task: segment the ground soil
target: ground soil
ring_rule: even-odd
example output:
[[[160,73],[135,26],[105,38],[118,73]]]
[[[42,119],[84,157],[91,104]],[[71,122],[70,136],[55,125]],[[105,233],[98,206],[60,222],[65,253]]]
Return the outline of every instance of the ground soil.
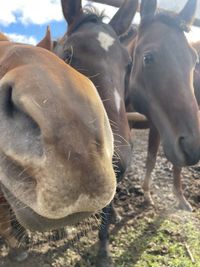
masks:
[[[177,203],[173,194],[172,185],[172,178],[171,165],[166,159],[161,148],[159,151],[156,167],[152,175],[153,179],[152,190],[152,194],[155,204],[155,208],[146,208],[144,204],[144,198],[141,186],[145,171],[145,165],[148,130],[135,130],[132,164],[128,173],[124,180],[119,184],[116,197],[114,202],[117,209],[123,220],[117,226],[111,226],[111,252],[117,251],[117,246],[112,236],[115,236],[122,230],[126,232],[126,225],[135,226],[139,218],[147,219],[160,214],[163,210],[168,211],[176,210]],[[0,239],[0,267],[62,267],[90,267],[94,266],[98,240],[98,227],[94,217],[91,221],[78,226],[78,228],[74,228],[66,229],[66,232],[61,240],[58,240],[58,232],[48,233],[43,235],[39,234],[30,234],[29,255],[28,259],[21,263],[14,262],[10,260],[7,254],[7,248],[4,241]],[[183,183],[185,195],[196,212],[200,207],[200,164],[193,167],[183,168]],[[126,264],[117,266],[136,266],[133,264],[131,265]],[[137,262],[136,258],[133,262]],[[117,253],[114,253],[116,258]]]

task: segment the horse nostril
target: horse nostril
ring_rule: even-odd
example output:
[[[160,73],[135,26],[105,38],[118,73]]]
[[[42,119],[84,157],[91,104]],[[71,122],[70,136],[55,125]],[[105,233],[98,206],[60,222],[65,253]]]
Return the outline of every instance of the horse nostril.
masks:
[[[12,100],[12,94],[13,90],[12,86],[6,83],[7,84],[3,84],[0,89],[0,105],[3,112],[8,116],[12,116],[14,108],[14,104]]]
[[[39,125],[32,115],[33,113],[29,105],[27,109],[24,108],[23,103],[20,102],[20,94],[18,93],[18,89],[16,85],[9,84],[8,82],[2,83],[0,86],[0,115],[1,127],[0,132],[1,140],[1,148],[6,154],[8,151],[12,151],[12,153],[15,157],[23,159],[23,155],[30,156],[30,158],[37,156],[42,157],[43,153],[42,133]]]
[[[188,165],[192,165],[196,164],[199,160],[199,155],[198,150],[200,150],[196,148],[195,143],[191,137],[184,136],[180,136],[182,137],[179,137],[179,146],[183,154],[185,159],[185,163]]]

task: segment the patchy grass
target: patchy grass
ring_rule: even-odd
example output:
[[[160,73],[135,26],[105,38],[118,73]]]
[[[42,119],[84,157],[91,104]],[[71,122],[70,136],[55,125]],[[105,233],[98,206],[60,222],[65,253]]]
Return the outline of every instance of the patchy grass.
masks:
[[[115,267],[200,267],[200,213],[190,213],[178,211],[179,212],[150,212],[142,213],[142,216],[131,218],[112,229],[111,240],[111,251],[113,258]],[[79,244],[72,249],[68,249],[55,260],[52,266],[57,267],[63,266],[70,267],[91,267],[95,266],[95,257],[97,250],[97,245],[94,238],[97,234],[95,230],[94,236],[92,236],[79,239]]]
[[[200,267],[200,233],[199,229],[200,225],[200,214],[181,212],[176,213],[156,215],[152,218],[143,218],[138,219],[134,226],[129,223],[115,235],[112,238],[112,251],[114,258],[116,267],[192,267]]]

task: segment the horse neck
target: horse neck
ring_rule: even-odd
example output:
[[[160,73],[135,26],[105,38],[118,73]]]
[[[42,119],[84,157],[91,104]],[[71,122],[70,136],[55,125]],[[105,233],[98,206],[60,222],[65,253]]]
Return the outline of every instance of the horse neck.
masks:
[[[200,41],[196,41],[198,42],[191,43],[192,47],[196,50],[199,56],[200,56]]]

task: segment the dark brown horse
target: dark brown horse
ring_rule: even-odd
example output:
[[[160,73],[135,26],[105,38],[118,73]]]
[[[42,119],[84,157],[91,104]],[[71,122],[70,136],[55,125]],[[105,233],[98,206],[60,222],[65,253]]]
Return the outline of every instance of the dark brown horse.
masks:
[[[125,48],[121,44],[118,36],[126,32],[130,25],[138,5],[138,0],[126,0],[118,11],[108,24],[103,23],[102,19],[103,17],[88,9],[83,9],[80,0],[63,0],[62,3],[63,14],[68,24],[68,31],[57,43],[53,51],[65,61],[92,80],[96,86],[105,108],[108,115],[114,136],[115,152],[113,160],[118,181],[122,179],[126,170],[129,165],[131,157],[130,134],[124,103],[125,87],[125,77],[131,61],[129,56]],[[108,231],[111,208],[110,206],[103,210],[104,214],[104,225],[101,229],[99,234],[100,240],[100,247],[97,262],[98,266],[111,266],[108,248]]]
[[[194,88],[195,96],[197,100],[199,107],[200,105],[200,41],[193,43],[191,43],[192,47],[196,50],[198,56],[198,60],[195,67],[194,74]]]
[[[160,141],[159,134],[155,133],[150,129],[149,140],[149,148],[147,162],[147,168],[144,182],[143,186],[144,190],[148,192],[146,195],[147,195],[147,200],[150,204],[154,204],[149,192],[150,188],[151,176],[151,174],[156,162],[156,157]],[[181,167],[175,166],[174,164],[173,169],[173,170],[174,192],[176,196],[179,203],[179,208],[184,209],[188,211],[192,211],[192,208],[188,201],[185,198],[183,194],[181,176]],[[195,67],[194,74],[194,92],[199,107],[200,105],[200,67],[199,60],[198,60]],[[198,57],[200,57],[200,42],[195,42],[197,43],[191,43],[192,47],[196,50]]]
[[[188,29],[193,20],[196,7],[196,1],[189,0],[181,12],[176,16],[161,13],[155,15],[156,5],[156,1],[142,1],[141,10],[142,20],[138,30],[138,34],[132,45],[132,49],[134,52],[134,65],[131,78],[131,87],[132,103],[136,109],[146,115],[150,122],[149,146],[148,151],[147,166],[147,170],[143,187],[146,198],[150,203],[152,200],[149,191],[150,178],[151,172],[155,164],[156,155],[161,138],[167,158],[178,167],[174,167],[174,182],[175,192],[179,200],[180,204],[183,208],[190,209],[190,205],[185,199],[182,193],[180,180],[178,177],[180,170],[180,166],[191,165],[196,163],[199,159],[199,128],[198,107],[194,96],[193,81],[193,72],[197,59],[196,53],[188,43],[183,32]]]
[[[113,137],[107,115],[96,89],[90,80],[66,64],[52,53],[42,48],[8,42],[5,36],[1,35],[0,48],[0,165],[1,172],[0,181],[2,195],[0,209],[0,234],[6,237],[11,248],[16,247],[16,240],[11,234],[10,216],[9,212],[10,206],[18,221],[22,226],[31,230],[44,231],[76,223],[93,213],[98,211],[111,202],[116,188],[116,180],[112,164],[113,150]]]
[[[128,115],[130,122],[131,128],[150,128],[149,134],[148,149],[148,153],[146,165],[146,172],[143,187],[145,194],[145,199],[148,204],[154,205],[154,203],[150,193],[151,174],[156,163],[156,158],[160,141],[160,137],[158,133],[154,127],[148,121],[144,121],[144,119],[140,118],[136,121],[135,118],[135,114],[130,113]],[[186,199],[183,194],[181,176],[181,167],[175,166],[174,164],[173,169],[173,176],[174,192],[177,198],[178,202],[178,207],[188,211],[192,211],[192,207]],[[200,64],[198,59],[195,67],[194,74],[194,90],[195,96],[199,106],[200,106]],[[122,42],[127,48],[130,54],[133,55],[136,43],[137,38],[135,32],[130,31],[126,37],[122,38]],[[200,56],[200,42],[198,41],[195,43],[191,43],[191,45],[196,51],[199,59]],[[132,105],[130,105],[129,98],[127,100],[127,111],[134,111]]]

